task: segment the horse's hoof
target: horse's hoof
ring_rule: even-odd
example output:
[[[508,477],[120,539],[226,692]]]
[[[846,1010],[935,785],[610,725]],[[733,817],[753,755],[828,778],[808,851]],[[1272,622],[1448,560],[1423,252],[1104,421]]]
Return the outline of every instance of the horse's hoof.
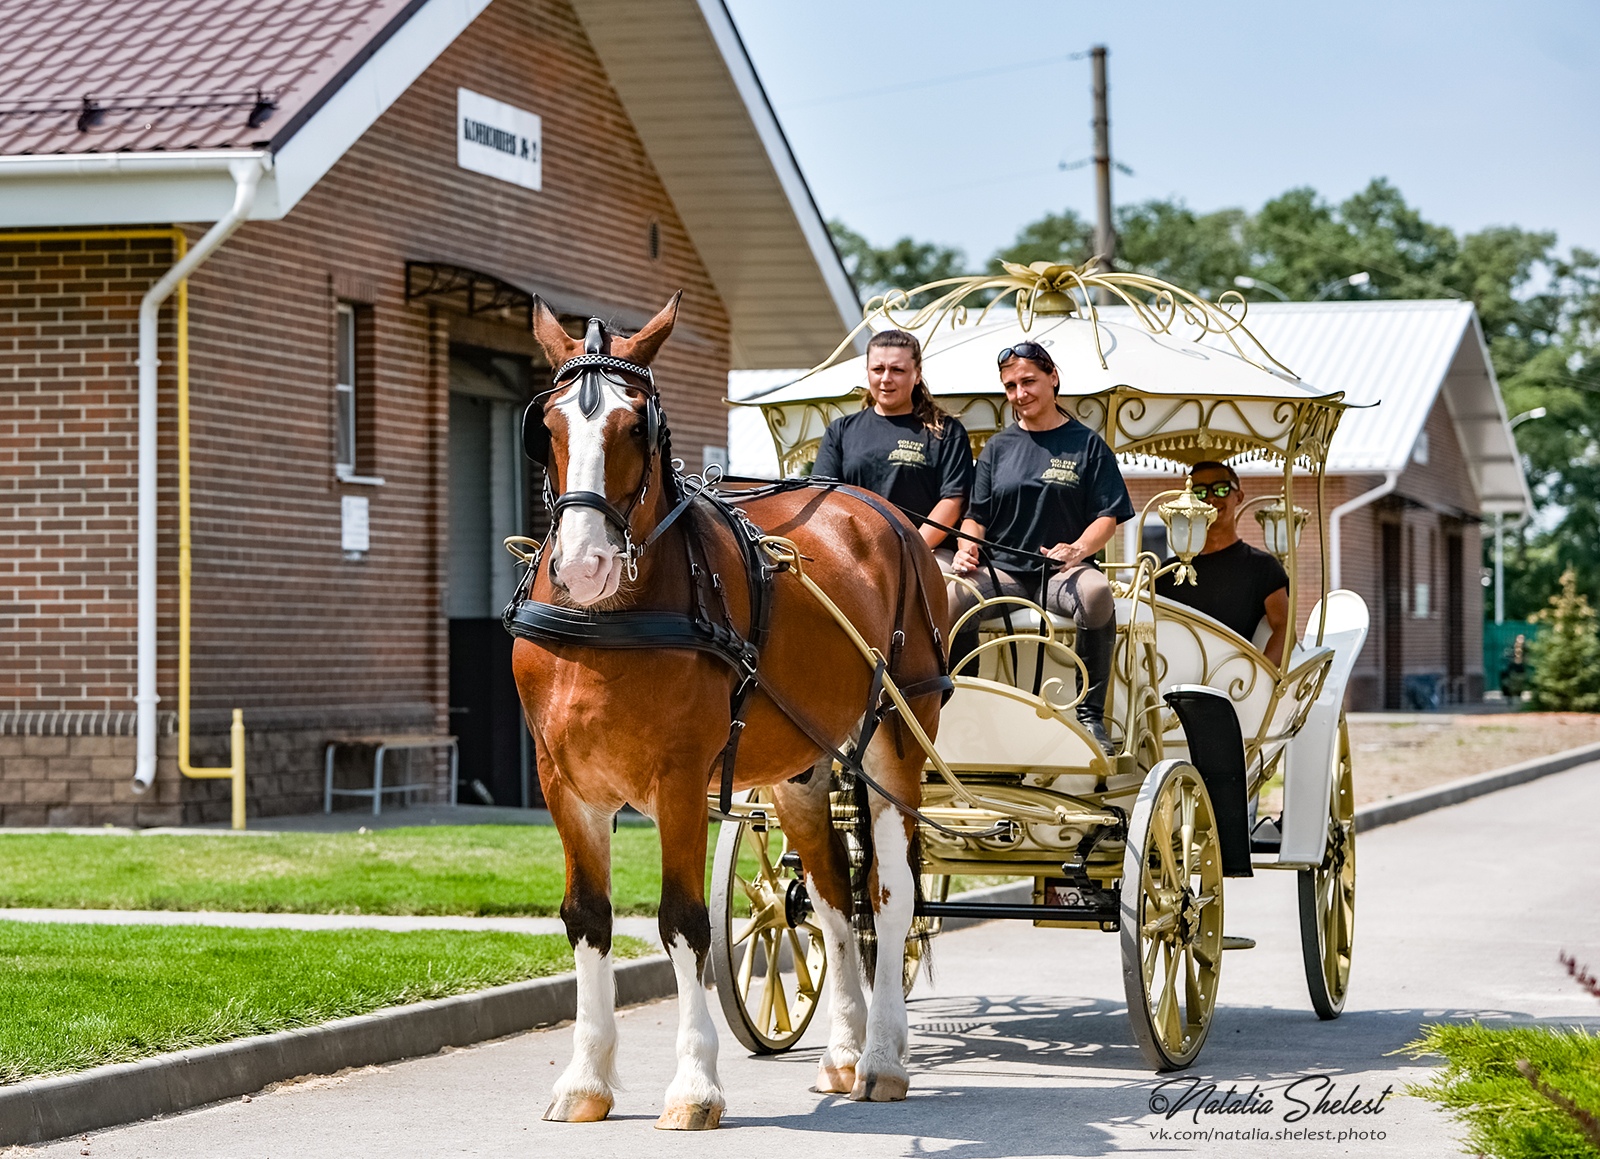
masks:
[[[831,1066],[825,1063],[820,1066],[814,1090],[819,1093],[849,1094],[856,1084],[856,1071],[854,1066]]]
[[[878,1102],[901,1101],[906,1099],[909,1085],[907,1078],[890,1075],[858,1076],[850,1091],[849,1098],[855,1101],[869,1101]]]
[[[723,1107],[709,1105],[683,1104],[672,1107],[668,1107],[656,1121],[655,1126],[657,1130],[675,1130],[692,1131],[716,1129],[719,1125]]]
[[[552,1102],[543,1117],[547,1121],[577,1123],[602,1121],[606,1119],[613,1105],[611,1099],[597,1095],[575,1095],[558,1098]]]

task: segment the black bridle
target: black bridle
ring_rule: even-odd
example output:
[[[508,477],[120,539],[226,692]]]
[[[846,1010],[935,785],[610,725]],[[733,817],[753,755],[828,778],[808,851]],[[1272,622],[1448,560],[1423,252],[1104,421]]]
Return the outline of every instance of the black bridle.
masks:
[[[525,453],[545,468],[545,497],[551,520],[551,538],[555,536],[562,513],[573,506],[593,509],[622,537],[622,559],[629,581],[637,579],[638,563],[645,551],[680,514],[689,501],[670,456],[670,433],[665,423],[658,392],[650,368],[602,352],[605,328],[599,319],[591,318],[586,329],[585,352],[561,364],[556,370],[551,388],[532,399],[523,417],[523,441]],[[629,502],[621,510],[602,492],[576,490],[555,494],[550,479],[549,464],[551,437],[544,418],[547,401],[577,381],[579,409],[586,418],[592,418],[601,405],[604,380],[644,393],[645,456],[639,485]],[[630,520],[647,495],[657,457],[665,461],[664,478],[668,493],[678,501],[675,507],[642,544],[634,541]],[[618,373],[637,379],[644,386],[620,380]]]

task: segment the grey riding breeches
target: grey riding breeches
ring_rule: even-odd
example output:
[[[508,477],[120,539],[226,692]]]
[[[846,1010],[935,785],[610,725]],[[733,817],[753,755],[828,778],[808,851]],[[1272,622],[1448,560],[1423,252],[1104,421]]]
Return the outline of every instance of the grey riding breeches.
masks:
[[[1113,623],[1115,615],[1115,605],[1108,579],[1099,568],[1089,563],[1080,563],[1050,575],[1042,605],[1050,612],[1072,618],[1081,629],[1097,629]],[[997,595],[1016,596],[1037,600],[1036,583],[1025,583],[1006,571],[995,568],[992,578],[989,569],[982,567],[964,578],[977,585],[985,600]],[[978,598],[964,585],[949,585],[952,622],[977,604]],[[998,591],[993,579],[999,579]]]

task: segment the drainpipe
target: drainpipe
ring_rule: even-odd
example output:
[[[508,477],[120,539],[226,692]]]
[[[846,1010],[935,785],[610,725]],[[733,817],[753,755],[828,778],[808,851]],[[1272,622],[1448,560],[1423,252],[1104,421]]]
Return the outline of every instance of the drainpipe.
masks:
[[[1361,494],[1334,508],[1330,515],[1330,553],[1331,557],[1330,576],[1332,590],[1339,590],[1342,584],[1341,521],[1344,515],[1366,506],[1389,494],[1396,489],[1400,471],[1389,471],[1379,486]]]
[[[144,295],[139,312],[139,454],[138,482],[136,764],[133,785],[135,792],[143,793],[155,779],[157,759],[157,542],[158,328],[160,305],[249,217],[260,181],[271,161],[264,153],[239,158],[228,166],[237,187],[233,207]],[[242,827],[239,809],[243,799],[236,784],[234,827]],[[234,744],[241,750],[242,729],[236,721],[233,731]],[[236,751],[233,760],[242,773],[242,751]]]

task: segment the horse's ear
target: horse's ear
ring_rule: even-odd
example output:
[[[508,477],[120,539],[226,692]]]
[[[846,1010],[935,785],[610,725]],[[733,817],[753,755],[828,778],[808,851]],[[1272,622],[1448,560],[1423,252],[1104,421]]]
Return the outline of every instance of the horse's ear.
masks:
[[[543,350],[551,367],[558,367],[583,351],[582,343],[568,335],[556,317],[539,297],[535,296],[532,305],[532,331]]]
[[[672,331],[683,291],[680,290],[659,313],[631,338],[614,340],[612,353],[617,357],[641,365],[648,366]]]

